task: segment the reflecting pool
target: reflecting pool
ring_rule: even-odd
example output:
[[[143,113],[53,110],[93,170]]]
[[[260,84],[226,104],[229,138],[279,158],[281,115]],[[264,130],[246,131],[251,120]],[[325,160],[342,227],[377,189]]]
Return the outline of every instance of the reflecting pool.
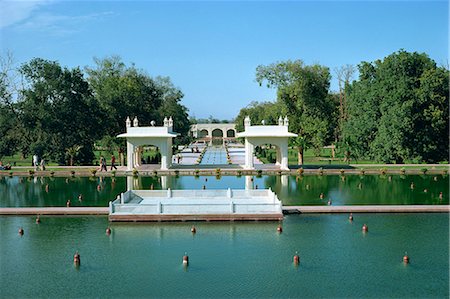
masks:
[[[273,297],[301,298],[305,297],[400,298],[449,297],[449,255],[448,214],[424,214],[355,214],[354,222],[349,222],[346,215],[288,215],[283,222],[283,234],[276,233],[277,223],[253,222],[209,223],[176,223],[113,224],[110,237],[104,233],[108,224],[107,217],[42,217],[42,224],[35,224],[35,217],[0,217],[1,240],[0,253],[0,297],[55,297],[62,298],[85,297],[172,297],[240,297],[264,298]],[[73,254],[78,250],[81,257],[81,265],[78,269],[73,266]],[[297,250],[300,256],[300,265],[295,268],[291,259]],[[191,262],[187,268],[182,267],[182,257],[186,251]],[[412,262],[407,266],[401,261],[406,250]],[[363,223],[368,223],[369,231],[366,235],[360,231]],[[21,225],[26,232],[22,237],[17,232]],[[198,229],[194,236],[190,231],[192,224]]]
[[[417,175],[405,176],[350,175],[343,177],[336,175],[325,176],[311,175],[301,177],[293,176],[273,176],[257,177],[245,176],[223,176],[219,177],[209,176],[173,176],[128,178],[128,185],[135,189],[202,189],[204,185],[206,189],[224,189],[229,187],[234,189],[255,188],[272,188],[284,205],[325,205],[331,197],[333,205],[406,204],[449,204],[449,177],[428,175],[424,176]],[[111,178],[86,177],[64,178],[36,177],[32,178],[22,177],[0,177],[0,207],[55,206],[65,206],[69,198],[73,206],[105,206],[119,194],[127,190],[127,178],[123,177]],[[324,193],[324,198],[320,199],[320,193]],[[77,199],[82,193],[82,201]],[[438,195],[442,191],[442,200]]]
[[[228,164],[227,162],[227,158],[225,149],[222,147],[214,147],[208,146],[206,150],[200,163],[200,164],[207,165],[223,165]]]

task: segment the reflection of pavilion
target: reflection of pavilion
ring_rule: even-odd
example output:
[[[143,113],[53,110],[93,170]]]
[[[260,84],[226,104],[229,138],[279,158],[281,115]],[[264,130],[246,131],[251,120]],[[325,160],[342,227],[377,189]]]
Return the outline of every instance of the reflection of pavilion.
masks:
[[[127,138],[127,170],[132,170],[140,165],[142,157],[142,146],[147,145],[153,145],[159,148],[161,156],[161,169],[164,170],[168,169],[171,165],[172,161],[172,138],[176,137],[178,133],[173,132],[173,121],[171,117],[168,120],[166,116],[164,119],[162,128],[153,126],[149,127],[139,127],[137,118],[134,118],[133,122],[133,126],[131,126],[131,122],[129,118],[127,118],[126,123],[127,132],[123,134],[118,135],[118,137],[123,137]]]

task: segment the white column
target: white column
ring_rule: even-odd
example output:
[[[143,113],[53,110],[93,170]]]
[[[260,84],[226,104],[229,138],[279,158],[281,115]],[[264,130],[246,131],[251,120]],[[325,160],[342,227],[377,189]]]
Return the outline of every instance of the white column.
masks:
[[[252,176],[245,176],[245,190],[250,190],[254,189],[253,184]]]
[[[172,149],[173,141],[171,137],[167,138],[167,146],[168,150],[167,151],[167,155],[166,162],[167,168],[170,168],[172,165],[173,153]]]
[[[167,170],[168,168],[169,163],[168,158],[168,150],[169,152],[168,145],[168,141],[164,141],[164,140],[159,144],[159,148],[161,156],[161,170]]]
[[[130,143],[127,139],[127,170],[129,171],[133,170],[134,166],[134,147],[132,143]]]
[[[253,153],[254,147],[252,143],[248,141],[248,138],[245,138],[245,168],[248,169],[252,169],[254,168],[253,159]]]
[[[281,169],[285,170],[289,170],[288,165],[288,140],[286,137],[280,144],[281,163]]]
[[[281,153],[281,145],[276,145],[276,162],[275,164],[279,166],[280,165],[281,165],[282,156]]]
[[[127,176],[127,191],[132,190],[133,188],[133,177],[131,176]]]
[[[168,188],[168,180],[167,176],[162,176],[160,177],[161,181],[161,187],[163,190]]]

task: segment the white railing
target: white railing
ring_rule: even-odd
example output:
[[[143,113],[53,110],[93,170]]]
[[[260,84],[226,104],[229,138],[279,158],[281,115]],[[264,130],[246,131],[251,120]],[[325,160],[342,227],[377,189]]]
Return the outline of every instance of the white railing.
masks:
[[[115,204],[113,207],[113,213],[118,214],[169,214],[173,215],[180,214],[240,214],[271,213],[282,213],[281,204],[277,203],[258,203],[252,204],[248,203],[244,204],[239,204],[231,202],[227,203],[211,203],[207,204],[185,203],[187,204],[179,203],[163,203],[159,202],[154,204]]]
[[[124,198],[123,203],[130,202],[136,196],[142,198],[216,198],[214,197],[220,198],[222,197],[233,198],[266,197],[270,197],[275,196],[274,192],[269,189],[254,190],[236,190],[232,189],[222,190],[171,190],[170,188],[167,190],[131,190],[122,194]]]
[[[109,209],[111,214],[203,214],[233,214],[282,213],[282,206],[275,193],[269,189],[267,190],[234,190],[230,189],[224,190],[169,190],[131,190],[119,195],[118,198],[109,204]]]

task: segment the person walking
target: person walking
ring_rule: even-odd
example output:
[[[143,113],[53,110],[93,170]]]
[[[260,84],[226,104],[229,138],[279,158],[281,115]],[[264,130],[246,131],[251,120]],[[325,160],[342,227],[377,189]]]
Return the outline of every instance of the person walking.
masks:
[[[100,171],[104,171],[103,170],[107,172],[106,160],[103,155],[100,158]]]
[[[44,172],[46,168],[45,167],[45,162],[44,158],[42,158],[40,164],[42,172],[43,170]]]
[[[39,166],[38,160],[38,156],[35,154],[34,156],[33,154],[33,159],[32,163],[35,169],[35,171],[37,171]]]
[[[117,167],[115,165],[116,160],[115,162],[115,157],[113,154],[111,157],[111,170],[112,172],[113,168],[117,170]]]

